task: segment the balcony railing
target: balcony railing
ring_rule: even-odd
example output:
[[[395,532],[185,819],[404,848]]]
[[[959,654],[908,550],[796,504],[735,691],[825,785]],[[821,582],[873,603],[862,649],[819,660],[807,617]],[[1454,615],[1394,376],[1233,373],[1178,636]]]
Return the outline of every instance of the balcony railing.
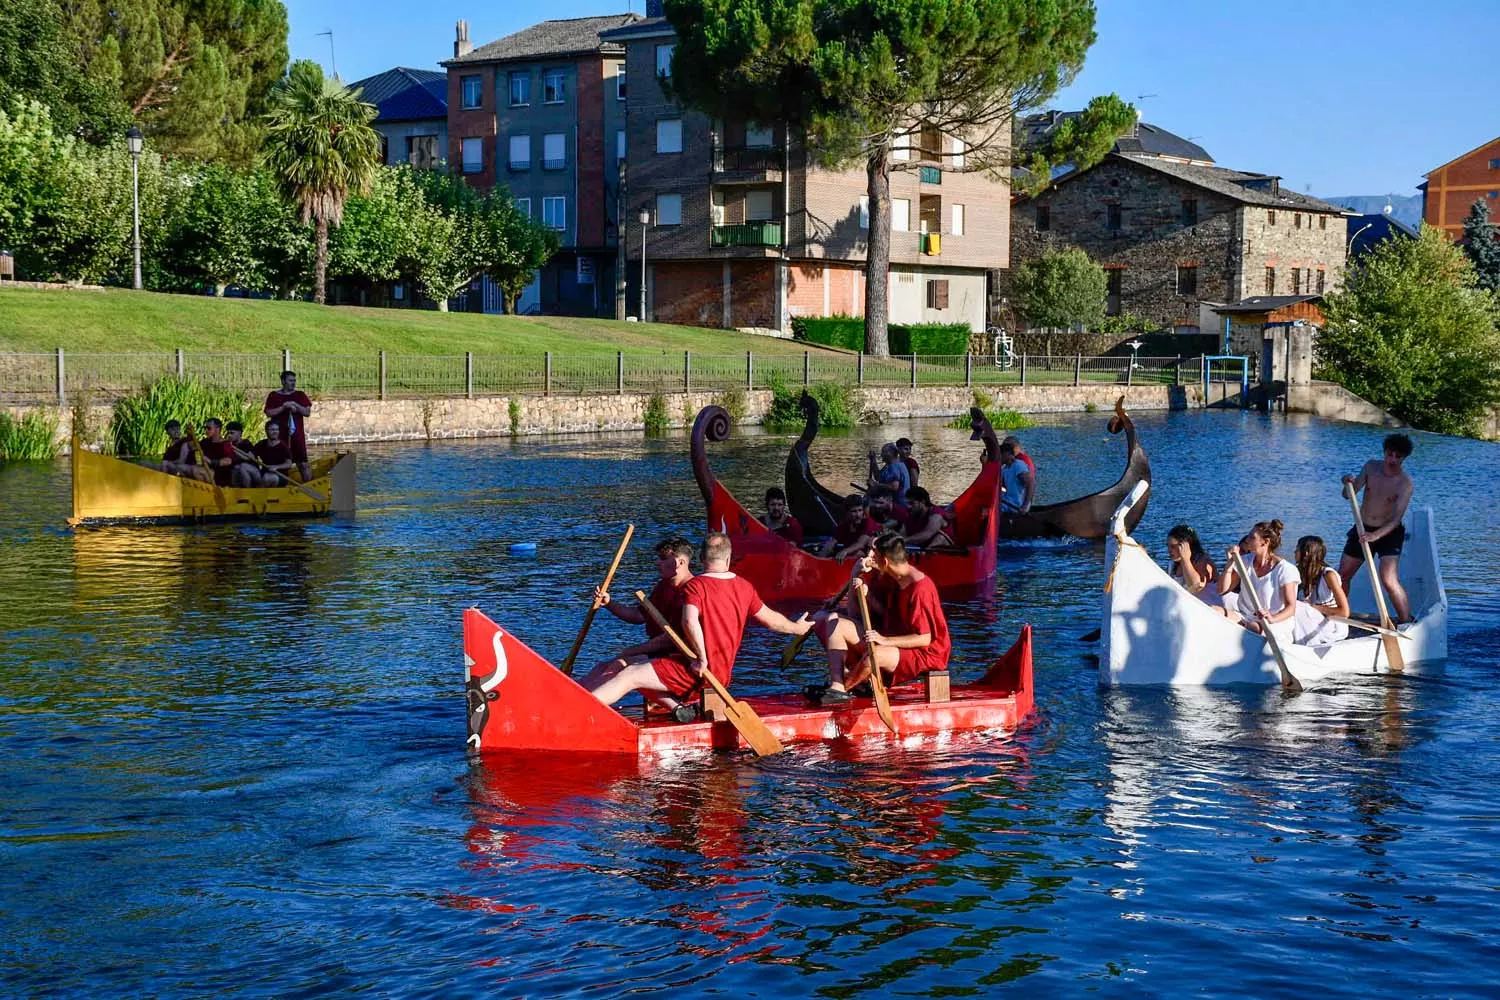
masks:
[[[735,247],[776,247],[781,245],[782,227],[779,222],[754,222],[745,224],[712,226],[710,244],[713,248]]]
[[[942,183],[942,171],[937,167],[924,165],[919,168],[920,183],[939,185]]]
[[[529,171],[531,167],[531,162],[528,158],[527,160],[512,160],[508,161],[508,170],[512,172],[522,172]]]
[[[740,173],[747,172],[762,173],[783,170],[783,150],[778,147],[730,147],[728,148],[715,148],[713,156],[713,167],[714,171]]]
[[[542,169],[545,171],[560,171],[566,168],[567,162],[565,158],[557,158],[553,159],[542,159]]]

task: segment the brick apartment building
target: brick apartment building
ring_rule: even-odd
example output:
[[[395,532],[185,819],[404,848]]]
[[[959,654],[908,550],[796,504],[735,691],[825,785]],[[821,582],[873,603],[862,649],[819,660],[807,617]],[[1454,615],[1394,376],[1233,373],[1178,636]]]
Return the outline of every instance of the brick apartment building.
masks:
[[[624,131],[615,135],[627,163],[623,198],[628,313],[640,313],[642,235],[645,228],[647,319],[716,327],[789,328],[793,316],[862,315],[868,217],[864,168],[834,172],[815,164],[800,137],[778,124],[720,122],[684,109],[668,97],[656,77],[669,75],[675,35],[656,4],[647,2],[648,17],[601,33],[605,42],[623,47],[628,88]],[[897,153],[892,179],[891,322],[963,322],[983,331],[988,313],[989,271],[1007,266],[1009,255],[1010,184],[950,168],[962,166],[962,146],[952,137],[917,131]]]
[[[1456,240],[1462,237],[1462,223],[1476,200],[1486,200],[1491,222],[1500,217],[1500,138],[1496,138],[1429,172],[1424,183],[1418,185],[1423,195],[1423,222],[1439,228]]]
[[[1337,286],[1345,266],[1347,229],[1344,209],[1282,188],[1278,176],[1231,170],[1214,165],[1205,151],[1184,155],[1189,143],[1154,127],[1143,126],[1094,167],[1065,175],[1037,197],[1017,201],[1011,251],[1014,266],[1039,258],[1048,249],[1079,247],[1108,272],[1108,314],[1132,313],[1183,333],[1218,332],[1224,322],[1215,309],[1262,296],[1319,296]],[[1259,352],[1258,345],[1246,344],[1236,350]]]
[[[518,304],[521,312],[609,316],[615,313],[618,183],[620,150],[615,138],[624,134],[623,46],[603,39],[601,33],[641,19],[637,13],[546,21],[477,48],[470,41],[466,21],[458,24],[453,58],[443,63],[447,73],[449,163],[479,189],[505,184],[522,208],[558,234],[562,246]],[[484,311],[498,311],[498,295],[486,278],[476,283],[471,307],[482,302]]]

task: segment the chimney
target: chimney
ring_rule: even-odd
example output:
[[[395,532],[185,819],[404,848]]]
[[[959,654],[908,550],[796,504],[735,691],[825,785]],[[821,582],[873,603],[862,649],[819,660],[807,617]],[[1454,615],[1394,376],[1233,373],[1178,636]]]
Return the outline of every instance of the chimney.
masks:
[[[466,56],[472,52],[473,48],[469,34],[469,26],[466,20],[459,20],[456,25],[456,36],[454,44],[454,54],[455,58]]]

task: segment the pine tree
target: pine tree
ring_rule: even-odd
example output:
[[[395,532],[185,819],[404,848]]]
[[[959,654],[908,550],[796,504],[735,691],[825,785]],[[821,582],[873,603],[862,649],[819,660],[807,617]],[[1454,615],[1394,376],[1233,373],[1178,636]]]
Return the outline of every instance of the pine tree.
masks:
[[[1475,201],[1463,224],[1463,234],[1462,245],[1465,253],[1474,266],[1476,283],[1481,287],[1493,291],[1500,291],[1500,235],[1495,224],[1489,222],[1486,201],[1482,198]]]

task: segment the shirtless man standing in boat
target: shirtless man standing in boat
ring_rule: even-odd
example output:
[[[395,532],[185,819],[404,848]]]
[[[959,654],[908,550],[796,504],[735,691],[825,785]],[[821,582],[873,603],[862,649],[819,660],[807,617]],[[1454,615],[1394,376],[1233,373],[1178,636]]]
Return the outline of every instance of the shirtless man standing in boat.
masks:
[[[813,628],[813,622],[805,615],[793,621],[764,605],[752,584],[728,570],[733,552],[728,534],[710,531],[703,545],[704,572],[683,586],[682,628],[677,632],[698,655],[690,661],[679,652],[628,665],[590,690],[598,700],[609,706],[636,689],[673,709],[674,719],[688,723],[697,717],[697,706],[689,702],[701,692],[703,670],[710,670],[727,687],[746,625],[752,620],[777,633],[802,636]]]
[[[1345,475],[1341,482],[1365,491],[1360,514],[1366,530],[1363,538],[1370,546],[1372,554],[1378,561],[1379,579],[1395,610],[1398,623],[1411,620],[1409,599],[1399,580],[1399,558],[1405,538],[1403,520],[1414,489],[1413,481],[1403,467],[1403,461],[1412,453],[1413,443],[1405,434],[1392,434],[1383,441],[1383,459],[1368,461],[1357,476]],[[1349,530],[1338,571],[1347,593],[1352,578],[1364,559],[1357,525]]]
[[[600,662],[578,683],[591,691],[628,667],[639,664],[648,664],[653,658],[672,652],[675,648],[660,626],[638,604],[622,605],[614,603],[609,592],[596,586],[594,596],[596,601],[617,618],[631,624],[643,625],[647,636],[646,641],[630,646],[612,657]],[[692,544],[684,538],[674,536],[659,543],[655,550],[659,578],[648,598],[674,628],[681,632],[682,624],[683,589],[692,578],[690,567],[693,550]],[[677,708],[677,702],[663,699],[662,703],[669,709]]]

